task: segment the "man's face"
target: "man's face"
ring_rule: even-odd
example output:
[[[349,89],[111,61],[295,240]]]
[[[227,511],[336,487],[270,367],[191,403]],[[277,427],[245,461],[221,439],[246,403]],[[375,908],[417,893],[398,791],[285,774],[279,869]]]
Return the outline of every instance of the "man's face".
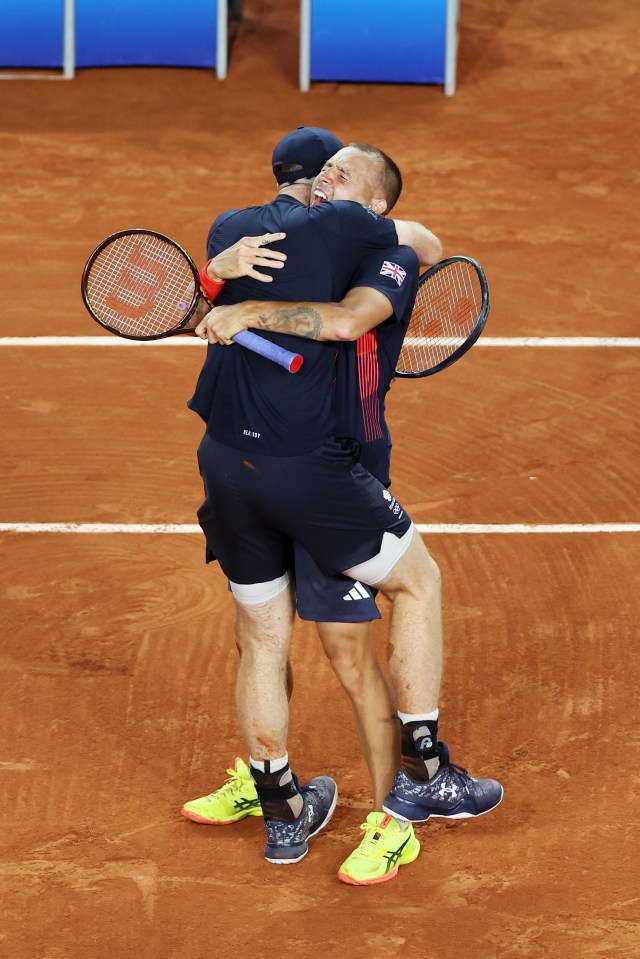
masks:
[[[313,182],[311,197],[311,205],[317,205],[323,202],[335,200],[350,200],[358,202],[380,214],[385,212],[387,205],[382,195],[381,186],[383,163],[378,157],[373,157],[360,151],[353,147],[346,147],[334,155],[325,165]]]

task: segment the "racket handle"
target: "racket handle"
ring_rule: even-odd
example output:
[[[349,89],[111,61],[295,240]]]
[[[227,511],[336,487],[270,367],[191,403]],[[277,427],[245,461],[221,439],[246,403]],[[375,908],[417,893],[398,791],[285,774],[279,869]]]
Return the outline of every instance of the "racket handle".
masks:
[[[252,351],[259,354],[283,367],[293,373],[297,372],[303,363],[303,356],[295,354],[248,330],[244,330],[231,337],[235,342]]]

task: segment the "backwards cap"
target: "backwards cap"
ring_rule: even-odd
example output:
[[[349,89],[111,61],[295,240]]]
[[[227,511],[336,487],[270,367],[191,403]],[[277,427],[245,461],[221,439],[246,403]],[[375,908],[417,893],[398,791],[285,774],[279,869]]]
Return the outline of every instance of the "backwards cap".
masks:
[[[272,163],[273,172],[279,185],[295,182],[300,179],[313,179],[320,171],[329,158],[343,148],[343,143],[330,132],[322,128],[301,126],[284,137],[276,146],[273,152]]]

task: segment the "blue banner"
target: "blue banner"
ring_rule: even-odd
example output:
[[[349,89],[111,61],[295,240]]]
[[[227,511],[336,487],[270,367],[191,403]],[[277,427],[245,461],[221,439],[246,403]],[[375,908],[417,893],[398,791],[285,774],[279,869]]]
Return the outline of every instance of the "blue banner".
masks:
[[[63,0],[0,0],[0,67],[21,68],[25,67],[58,68],[62,66],[63,58],[63,35],[64,7]]]
[[[217,21],[217,0],[75,0],[76,66],[81,67],[143,65],[201,67],[216,67]],[[64,0],[0,0],[0,67],[57,68],[63,64]]]
[[[443,83],[445,78],[446,24],[447,0],[394,0],[390,3],[377,0],[311,0],[311,32],[310,75],[312,80],[417,83]]]
[[[78,67],[140,65],[214,67],[216,62],[216,32],[217,0],[97,0],[76,0],[76,61]]]

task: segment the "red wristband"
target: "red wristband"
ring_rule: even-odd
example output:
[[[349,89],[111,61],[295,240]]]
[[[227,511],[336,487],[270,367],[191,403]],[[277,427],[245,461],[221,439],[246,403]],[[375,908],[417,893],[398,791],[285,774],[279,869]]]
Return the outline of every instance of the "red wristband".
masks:
[[[200,286],[205,298],[211,302],[215,300],[226,280],[214,279],[208,276],[207,271],[208,266],[213,261],[209,260],[201,270],[199,276]]]

